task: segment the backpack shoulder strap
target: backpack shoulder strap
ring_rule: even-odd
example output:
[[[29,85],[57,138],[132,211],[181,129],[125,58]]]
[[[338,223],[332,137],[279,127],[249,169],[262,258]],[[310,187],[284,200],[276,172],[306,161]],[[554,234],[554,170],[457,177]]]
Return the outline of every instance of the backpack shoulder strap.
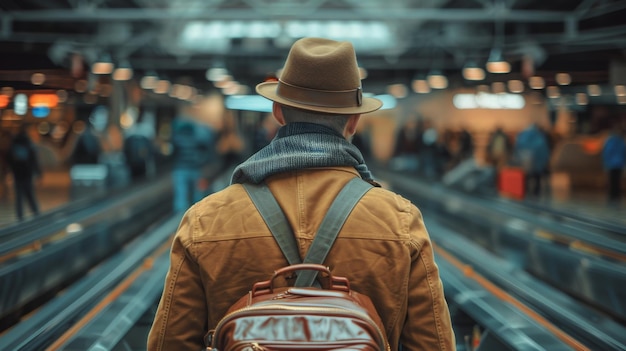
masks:
[[[366,192],[374,186],[360,178],[356,177],[348,182],[333,201],[320,225],[309,250],[304,259],[303,263],[314,263],[323,264],[343,225],[354,208]],[[294,285],[300,287],[311,286],[315,280],[318,272],[311,270],[307,270],[301,272],[298,276]]]
[[[243,183],[242,185],[249,195],[252,201],[276,240],[280,248],[290,265],[302,263],[295,237],[282,210],[268,187],[265,183],[257,184]]]
[[[321,223],[310,249],[304,260],[305,263],[323,263],[335,240],[341,228],[354,207],[365,193],[374,186],[358,178],[353,178],[344,187],[334,200]],[[290,264],[302,263],[295,238],[287,220],[267,185],[242,184],[269,228]],[[298,276],[295,286],[312,286],[317,275],[317,271],[302,271]]]

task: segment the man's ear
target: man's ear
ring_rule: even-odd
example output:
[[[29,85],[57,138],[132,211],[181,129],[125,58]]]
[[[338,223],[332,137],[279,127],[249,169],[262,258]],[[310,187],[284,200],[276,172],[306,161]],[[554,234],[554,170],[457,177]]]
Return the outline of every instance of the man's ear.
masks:
[[[344,130],[344,135],[347,139],[348,138],[354,135],[356,132],[359,120],[361,115],[360,114],[356,114],[350,116]]]
[[[273,116],[278,123],[282,126],[284,126],[286,124],[282,110],[281,105],[275,102],[274,101],[272,108]]]

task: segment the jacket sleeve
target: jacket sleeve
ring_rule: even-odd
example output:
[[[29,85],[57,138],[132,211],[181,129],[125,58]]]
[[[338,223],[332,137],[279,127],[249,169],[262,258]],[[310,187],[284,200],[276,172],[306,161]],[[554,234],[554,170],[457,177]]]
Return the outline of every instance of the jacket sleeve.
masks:
[[[201,350],[205,348],[204,339],[207,332],[207,310],[203,287],[199,272],[199,268],[193,257],[189,240],[192,236],[193,225],[191,223],[189,211],[183,218],[173,241],[170,256],[170,267],[165,280],[164,289],[148,338],[147,351],[192,350]]]
[[[418,209],[414,207],[411,226],[411,266],[408,287],[408,296],[406,321],[402,331],[401,344],[405,350],[443,350],[448,351],[456,349],[454,332],[452,328],[451,319],[437,265],[434,260],[433,248],[429,237]]]

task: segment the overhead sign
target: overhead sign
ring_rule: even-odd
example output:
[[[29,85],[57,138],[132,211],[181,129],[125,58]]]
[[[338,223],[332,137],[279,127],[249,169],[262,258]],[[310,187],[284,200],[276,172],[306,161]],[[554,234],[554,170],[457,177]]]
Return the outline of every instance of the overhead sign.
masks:
[[[184,49],[205,52],[219,52],[227,50],[231,47],[233,39],[272,39],[279,43],[283,41],[289,46],[295,40],[304,36],[329,38],[328,39],[351,41],[357,51],[363,50],[367,51],[375,50],[391,49],[397,47],[397,40],[393,34],[395,29],[393,24],[386,21],[346,21],[332,20],[328,21],[316,20],[286,20],[279,23],[260,20],[246,21],[190,21],[180,32],[180,36],[176,43]],[[255,45],[264,41],[259,41],[255,44],[251,41],[245,45]]]
[[[47,117],[50,113],[50,108],[46,106],[36,106],[32,108],[32,115],[37,118],[43,118]]]
[[[486,109],[523,109],[525,105],[525,100],[523,96],[518,94],[511,94],[505,93],[493,94],[480,92],[476,94],[456,94],[453,98],[453,103],[456,108],[461,109],[477,109],[481,108]]]
[[[0,108],[4,108],[8,106],[9,100],[9,96],[2,94],[0,94]]]
[[[20,115],[25,115],[28,109],[28,99],[26,95],[21,93],[20,94],[16,94],[14,98],[14,110],[15,114]]]
[[[33,94],[32,96],[31,94],[29,101],[30,105],[34,107],[39,106],[45,106],[51,108],[58,106],[59,98],[57,94]]]
[[[226,97],[225,102],[226,108],[233,110],[245,110],[263,112],[272,112],[272,106],[273,102],[262,96],[258,95],[234,95]],[[397,104],[397,99],[388,94],[376,95],[371,95],[365,94],[363,95],[371,96],[380,100],[383,102],[382,110],[395,108]]]

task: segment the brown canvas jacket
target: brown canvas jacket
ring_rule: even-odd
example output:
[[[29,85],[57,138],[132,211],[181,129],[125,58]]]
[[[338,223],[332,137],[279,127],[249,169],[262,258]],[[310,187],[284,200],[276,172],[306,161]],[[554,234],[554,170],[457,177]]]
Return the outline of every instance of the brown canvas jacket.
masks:
[[[171,252],[171,265],[165,281],[164,290],[148,340],[148,351],[203,350],[205,334],[216,325],[231,304],[248,292],[254,282],[267,280],[275,270],[288,264],[266,225],[241,185],[236,184],[209,196],[191,207],[183,217],[173,242]],[[361,199],[346,222],[329,254],[325,263],[335,275],[348,277],[352,289],[370,296],[383,320],[392,350],[397,350],[399,343],[403,344],[404,350],[455,350],[455,341],[448,309],[429,238],[420,211],[405,198],[382,188],[373,188]],[[358,174],[351,166],[300,170],[272,176],[266,182],[283,210],[297,238],[303,257],[311,244],[318,226],[334,198],[345,184]]]

